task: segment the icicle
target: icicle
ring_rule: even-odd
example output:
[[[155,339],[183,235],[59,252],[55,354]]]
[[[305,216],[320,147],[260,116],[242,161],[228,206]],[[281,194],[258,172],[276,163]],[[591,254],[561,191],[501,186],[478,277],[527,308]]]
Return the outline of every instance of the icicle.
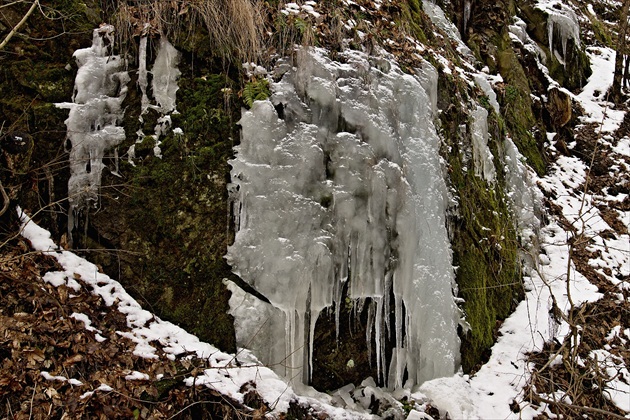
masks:
[[[465,34],[468,26],[468,22],[471,16],[471,1],[469,0],[465,0],[464,4],[463,19],[463,34]]]
[[[347,284],[348,296],[358,305],[370,298],[370,331],[365,333],[367,347],[374,336],[378,377],[393,386],[402,384],[404,371],[412,369],[408,376],[416,383],[441,375],[451,375],[456,367],[459,342],[456,331],[459,316],[450,290],[454,279],[445,216],[448,194],[439,153],[440,141],[433,125],[437,100],[437,71],[425,62],[414,76],[404,74],[392,60],[387,67],[371,68],[369,57],[356,51],[343,52],[345,63],[333,62],[316,48],[299,52],[301,61],[295,70],[288,71],[280,82],[272,84],[272,100],[255,102],[241,117],[242,140],[232,164],[230,188],[238,231],[226,257],[234,271],[266,297],[288,320],[284,332],[271,327],[268,334],[283,334],[274,340],[286,342],[286,356],[304,362],[306,371],[311,364],[312,329],[321,310],[335,305],[337,326],[341,303],[341,291]],[[398,360],[392,365],[384,351],[388,332],[396,330],[395,352]],[[270,354],[268,347],[251,347],[260,355]],[[390,325],[390,307],[396,310],[396,325]],[[285,109],[281,120],[273,104]],[[238,323],[248,325],[247,320],[238,320],[243,314],[235,310]]]
[[[474,160],[475,174],[489,182],[494,182],[496,173],[493,161],[493,156],[488,146],[488,133],[487,120],[488,114],[487,110],[478,105],[473,112],[472,134],[473,154]]]
[[[181,73],[177,67],[179,60],[179,53],[169,42],[164,35],[160,39],[160,47],[154,64],[152,70],[152,88],[154,97],[158,108],[163,115],[176,111],[176,93],[178,89],[177,81]]]
[[[140,40],[139,50],[138,57],[138,85],[140,89],[142,94],[141,103],[141,115],[145,113],[148,108],[149,104],[149,99],[147,95],[148,82],[147,59],[147,37],[143,36]]]
[[[549,48],[552,54],[556,52],[553,46],[554,37],[556,32],[560,35],[561,39],[562,53],[562,57],[557,57],[564,66],[566,57],[568,40],[572,39],[578,49],[580,46],[580,31],[579,24],[576,13],[565,5],[558,3],[559,9],[546,5],[546,7],[541,7],[548,15],[547,25]]]
[[[89,206],[97,204],[101,181],[101,175],[104,167],[102,160],[106,152],[121,143],[125,138],[125,130],[118,125],[125,112],[120,108],[127,92],[127,84],[130,79],[127,72],[123,71],[125,63],[119,56],[110,54],[113,41],[113,26],[104,25],[93,31],[93,42],[91,47],[75,51],[74,56],[79,67],[75,81],[73,103],[58,103],[57,107],[71,110],[65,123],[68,130],[67,138],[70,144],[69,156],[70,168],[70,178],[68,182],[69,205],[68,226],[70,238],[76,222],[76,213]]]

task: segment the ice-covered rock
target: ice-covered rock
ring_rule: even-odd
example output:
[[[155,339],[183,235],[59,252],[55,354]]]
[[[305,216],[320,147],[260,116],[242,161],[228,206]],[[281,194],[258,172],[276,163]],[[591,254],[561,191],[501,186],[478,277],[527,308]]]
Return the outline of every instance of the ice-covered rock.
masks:
[[[472,129],[471,131],[475,174],[489,182],[494,182],[496,175],[496,171],[493,160],[493,156],[488,146],[488,140],[489,136],[487,123],[488,111],[481,106],[477,106],[472,113]]]
[[[72,103],[60,103],[56,106],[70,110],[69,118],[65,121],[68,130],[67,139],[69,150],[70,178],[68,183],[69,205],[69,231],[75,227],[75,217],[77,212],[84,208],[97,205],[105,152],[112,149],[124,140],[126,132],[120,125],[123,115],[121,105],[127,93],[127,84],[131,78],[125,70],[125,61],[119,56],[112,54],[113,34],[113,26],[105,25],[93,31],[93,42],[91,47],[77,50],[74,55],[79,68],[76,77]]]
[[[260,357],[290,379],[302,374],[304,382],[310,378],[314,328],[317,318],[324,308],[340,308],[344,285],[355,304],[369,304],[368,344],[374,337],[379,378],[391,387],[402,387],[404,377],[413,385],[438,376],[451,375],[458,365],[459,341],[456,331],[459,317],[453,298],[454,274],[445,218],[448,194],[439,153],[440,141],[433,126],[437,81],[436,70],[426,61],[415,76],[404,74],[392,60],[388,66],[373,67],[368,56],[355,51],[342,52],[344,63],[331,61],[322,50],[301,50],[298,65],[287,71],[280,82],[272,84],[272,100],[256,102],[241,118],[242,140],[232,164],[231,190],[237,230],[234,244],[229,248],[227,258],[235,273],[268,298],[270,305],[243,298],[230,301],[240,343],[251,347]],[[395,337],[391,359],[385,358],[385,336]]]

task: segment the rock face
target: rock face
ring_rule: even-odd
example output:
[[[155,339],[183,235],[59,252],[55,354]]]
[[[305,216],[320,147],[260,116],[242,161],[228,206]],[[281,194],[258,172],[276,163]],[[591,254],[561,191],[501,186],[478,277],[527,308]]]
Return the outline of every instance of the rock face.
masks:
[[[549,97],[547,106],[548,108],[553,126],[559,128],[563,127],[572,120],[572,108],[570,96],[566,93],[556,88],[552,88],[549,92]]]
[[[238,327],[247,322],[229,305],[225,277],[236,297],[243,289],[263,299],[255,305],[274,305],[275,333],[289,325],[296,341],[278,340],[276,344],[295,357],[295,364],[307,366],[305,378],[325,390],[372,375],[394,386],[454,371],[461,358],[456,348],[460,340],[463,371],[473,371],[493,343],[496,327],[520,298],[519,223],[536,212],[528,204],[518,216],[513,209],[514,168],[506,169],[504,156],[523,157],[539,175],[545,172],[546,158],[542,150],[546,130],[569,136],[574,115],[569,98],[561,89],[551,89],[548,103],[532,98],[545,96],[550,83],[535,62],[544,56],[554,77],[569,90],[582,86],[590,71],[569,10],[543,10],[528,2],[449,2],[442,10],[414,0],[391,2],[376,10],[365,0],[367,17],[378,16],[378,33],[356,24],[333,31],[329,2],[322,1],[319,18],[306,11],[287,12],[273,42],[277,51],[292,51],[281,43],[312,39],[311,26],[324,46],[331,44],[336,71],[325,66],[334,61],[324,55],[307,67],[289,57],[270,83],[259,74],[245,81],[239,67],[219,59],[226,54],[210,48],[212,37],[205,26],[184,35],[166,34],[179,54],[178,77],[153,70],[162,44],[159,36],[113,38],[115,52],[127,56],[130,79],[116,124],[124,131],[115,147],[104,149],[101,185],[95,207],[79,215],[71,242],[156,312],[230,352],[236,349],[233,313]],[[66,0],[50,4],[62,19],[50,20],[35,12],[24,27],[29,37],[14,37],[4,50],[0,78],[0,141],[3,169],[0,179],[10,201],[36,214],[58,239],[67,231],[69,165],[64,121],[69,113],[53,104],[71,101],[77,66],[72,53],[91,44],[90,32],[113,14],[108,5]],[[493,81],[494,98],[481,79],[466,84],[453,68],[461,53],[502,81]],[[266,258],[260,260],[261,273],[248,257],[250,239],[274,258],[301,257],[289,268]],[[285,300],[287,291],[273,286],[270,278],[298,268],[305,272],[289,285],[302,302]],[[283,195],[304,205],[283,219],[269,202],[256,196]],[[2,39],[27,9],[20,2],[5,9],[0,34]],[[292,225],[297,233],[308,227],[321,231],[317,241],[276,235]],[[265,189],[286,178],[290,166],[293,186],[262,194],[248,189],[255,180]],[[279,159],[296,158],[290,163],[262,153],[276,141],[288,147]],[[241,117],[244,137],[239,149],[251,167],[233,160]],[[423,299],[440,293],[443,324]],[[425,45],[408,44],[391,28],[408,28]],[[270,214],[278,216],[276,228],[247,236],[246,229],[261,229]],[[373,53],[354,61],[339,51],[352,47]],[[241,106],[271,94],[274,106],[258,104],[241,114]],[[427,354],[436,355],[440,339],[446,342],[443,360],[433,363]],[[228,201],[228,183],[239,186],[240,199]],[[453,291],[467,319],[459,328]],[[398,62],[379,53],[379,44],[398,54]],[[4,231],[15,225],[10,211],[1,218]],[[400,108],[382,87],[389,86],[406,106]],[[424,145],[415,149],[403,139],[422,139]],[[150,89],[153,78],[169,86],[164,89]],[[422,110],[423,126],[410,113],[411,109]],[[367,165],[357,170],[350,156]],[[345,20],[359,16],[349,7]],[[532,203],[522,190],[517,200]],[[421,53],[431,64],[419,66]],[[418,285],[412,280],[426,277],[431,280]],[[230,245],[230,268],[224,258]],[[423,170],[411,169],[414,158]],[[250,178],[238,181],[238,170]],[[278,130],[276,138],[262,130]],[[27,139],[24,146],[17,145],[16,138]],[[419,237],[431,240],[411,245]],[[429,53],[439,49],[442,59]],[[264,134],[268,144],[257,141]]]

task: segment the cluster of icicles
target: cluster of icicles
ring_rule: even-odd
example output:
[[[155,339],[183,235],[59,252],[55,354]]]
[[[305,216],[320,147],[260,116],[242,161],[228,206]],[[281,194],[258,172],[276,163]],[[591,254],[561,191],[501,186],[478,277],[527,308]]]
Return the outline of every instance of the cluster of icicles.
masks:
[[[413,384],[454,373],[459,359],[459,341],[456,331],[460,315],[453,296],[454,274],[445,217],[449,198],[439,151],[440,142],[433,124],[437,99],[437,72],[427,61],[416,70],[417,76],[402,73],[393,60],[371,57],[355,51],[342,52],[344,63],[330,60],[322,49],[302,50],[297,68],[281,64],[279,69],[286,72],[280,82],[273,84],[271,101],[258,102],[241,116],[242,138],[232,165],[232,190],[238,233],[226,257],[236,273],[271,301],[269,305],[234,290],[231,306],[236,320],[238,341],[251,347],[257,355],[289,377],[300,376],[307,383],[312,369],[313,338],[316,321],[323,310],[334,307],[337,318],[344,298],[341,291],[347,286],[347,296],[359,307],[368,304],[367,349],[375,342],[377,368],[381,381],[392,387],[403,386],[405,378]],[[385,337],[396,336],[391,359],[385,360]],[[396,321],[389,322],[392,311]]]
[[[305,48],[299,52],[296,66],[280,61],[275,70],[281,81],[271,84],[272,98],[257,102],[241,116],[242,138],[232,165],[230,191],[236,225],[236,237],[226,256],[235,273],[268,299],[269,304],[227,282],[233,294],[230,303],[239,343],[252,349],[264,363],[275,367],[280,374],[308,383],[312,373],[313,338],[318,316],[325,310],[334,309],[338,326],[341,305],[349,298],[357,313],[367,307],[366,350],[374,349],[379,381],[392,388],[415,385],[430,379],[453,374],[459,365],[458,310],[446,214],[453,201],[446,184],[439,139],[433,123],[437,110],[437,71],[425,61],[411,75],[403,73],[391,56],[375,57],[349,50],[338,54],[342,62],[330,60],[324,50]],[[122,105],[130,80],[125,59],[112,54],[112,26],[95,29],[91,47],[74,52],[79,68],[72,102],[57,105],[70,110],[67,124],[71,166],[69,230],[75,226],[75,215],[86,207],[97,205],[105,155],[125,140]],[[170,127],[170,115],[175,113],[179,54],[165,38],[161,39],[151,72],[147,68],[147,38],[140,40],[137,84],[142,94],[140,118],[150,108],[161,114],[153,133],[155,156],[160,156],[159,139]],[[476,174],[492,184],[496,176],[488,146],[487,111],[479,106],[473,111],[472,154]],[[524,172],[517,149],[508,140],[505,153],[514,190],[513,202],[523,209],[531,209]],[[499,111],[491,88],[485,79],[477,81]],[[393,338],[391,357],[386,357],[386,340]],[[532,212],[523,210],[518,220],[528,220]],[[444,25],[448,24],[437,11],[434,18]],[[126,153],[133,164],[134,145]],[[147,137],[139,130],[137,142]]]
[[[124,113],[122,104],[126,96],[130,79],[127,61],[118,55],[113,54],[114,27],[110,25],[103,25],[93,31],[93,42],[90,47],[77,50],[74,54],[78,67],[72,102],[55,104],[59,107],[70,110],[69,116],[65,123],[67,127],[67,144],[69,153],[70,175],[68,186],[69,202],[68,227],[70,235],[75,227],[77,214],[87,207],[98,206],[102,172],[105,167],[103,160],[107,153],[113,152],[117,167],[118,147],[126,138],[125,129],[121,126]],[[177,51],[163,36],[151,72],[147,71],[146,60],[146,38],[142,38],[139,59],[138,83],[143,95],[141,117],[150,106],[161,114],[153,136],[156,142],[155,153],[159,157],[159,138],[170,125],[170,114],[175,112],[175,102],[179,72],[177,65],[179,59]],[[152,74],[151,86],[155,104],[152,104],[147,94],[149,74]],[[144,133],[138,131],[138,143],[144,139]],[[128,152],[130,159],[133,158],[133,145]]]

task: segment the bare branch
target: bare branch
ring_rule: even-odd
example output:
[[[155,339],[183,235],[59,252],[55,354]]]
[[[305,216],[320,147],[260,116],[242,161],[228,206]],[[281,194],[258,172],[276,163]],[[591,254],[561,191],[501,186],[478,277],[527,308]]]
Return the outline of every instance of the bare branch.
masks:
[[[0,49],[1,51],[4,47],[26,21],[28,18],[39,4],[39,0],[35,0],[27,12],[24,16],[0,44]]]

